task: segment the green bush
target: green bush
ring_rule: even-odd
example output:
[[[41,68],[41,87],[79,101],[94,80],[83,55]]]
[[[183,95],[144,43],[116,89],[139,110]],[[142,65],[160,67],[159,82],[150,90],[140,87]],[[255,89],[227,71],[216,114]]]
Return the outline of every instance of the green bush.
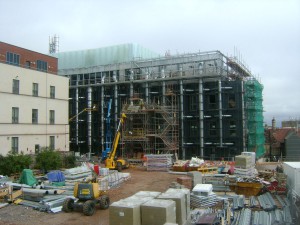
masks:
[[[76,166],[76,159],[75,155],[68,155],[64,157],[64,163],[63,163],[65,168],[72,168]]]
[[[32,159],[30,155],[24,155],[23,153],[19,154],[15,154],[10,152],[5,157],[1,155],[0,156],[0,174],[9,176],[13,174],[22,172],[23,169],[28,169],[32,163]]]
[[[36,155],[36,166],[37,168],[43,170],[45,174],[46,173],[50,170],[53,170],[60,169],[62,165],[62,158],[59,152],[54,150],[51,150],[46,148]]]

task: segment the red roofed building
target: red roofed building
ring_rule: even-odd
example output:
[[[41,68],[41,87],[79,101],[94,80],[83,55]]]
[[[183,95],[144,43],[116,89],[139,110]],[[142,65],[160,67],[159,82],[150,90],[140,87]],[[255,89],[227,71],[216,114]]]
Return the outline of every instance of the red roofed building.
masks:
[[[280,159],[286,160],[284,159],[290,158],[290,152],[289,150],[291,146],[294,146],[294,144],[288,145],[289,146],[290,146],[287,150],[287,140],[288,140],[292,138],[295,139],[294,134],[299,137],[299,141],[300,143],[300,139],[299,132],[294,128],[288,127],[280,128],[276,128],[275,125],[275,120],[273,117],[272,123],[272,127],[268,128],[265,129],[265,146],[266,152],[265,156],[271,160],[272,161],[276,161]],[[300,156],[300,146],[299,148],[299,158]],[[296,157],[295,153],[295,150],[293,150],[293,153]]]

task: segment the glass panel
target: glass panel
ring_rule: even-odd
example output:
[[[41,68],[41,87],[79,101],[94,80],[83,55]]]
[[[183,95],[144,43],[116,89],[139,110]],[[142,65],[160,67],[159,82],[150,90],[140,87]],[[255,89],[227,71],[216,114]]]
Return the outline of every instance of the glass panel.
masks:
[[[55,136],[50,136],[50,144],[49,148],[53,150],[55,149]]]
[[[11,145],[11,149],[13,153],[18,153],[18,137],[12,137],[11,141],[12,139]]]
[[[50,122],[49,120],[50,124],[54,124],[55,122],[55,111],[54,110],[50,110]]]
[[[12,123],[18,123],[19,121],[19,108],[17,107],[12,107]]]
[[[33,124],[37,124],[38,122],[38,109],[32,109],[32,122]]]

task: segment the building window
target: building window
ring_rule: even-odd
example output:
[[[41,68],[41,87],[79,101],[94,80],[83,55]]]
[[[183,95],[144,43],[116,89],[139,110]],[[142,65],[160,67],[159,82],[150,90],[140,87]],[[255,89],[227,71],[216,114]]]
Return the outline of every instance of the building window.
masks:
[[[12,107],[12,123],[19,123],[19,108],[17,107]]]
[[[37,144],[35,146],[35,154],[38,154],[40,151],[40,146],[41,145]]]
[[[20,63],[20,56],[17,54],[9,52],[7,52],[6,55],[6,62],[10,64],[17,65],[21,64]]]
[[[25,68],[31,68],[31,61],[26,61],[25,64]]]
[[[228,108],[235,108],[236,107],[236,103],[235,94],[229,94],[228,99]]]
[[[216,136],[217,134],[217,124],[214,120],[213,122],[210,122],[209,127],[209,132],[210,136]]]
[[[211,109],[215,109],[217,105],[216,103],[217,99],[216,101],[216,95],[209,95],[209,108]]]
[[[19,139],[18,137],[12,137],[11,140],[11,149],[12,153],[16,153],[14,154],[18,153]]]
[[[44,61],[40,60],[37,60],[37,70],[42,71],[47,71],[48,69],[48,63]]]
[[[229,124],[230,122],[229,127],[229,132],[230,136],[236,136],[236,121],[232,120],[230,120]]]
[[[198,107],[198,96],[192,95],[194,96],[190,96],[190,111],[197,111]]]
[[[54,99],[55,97],[55,86],[50,86],[50,98]]]
[[[49,147],[52,151],[53,150],[55,149],[55,136],[50,136],[50,142],[49,140],[50,144]]]
[[[50,124],[54,124],[55,122],[55,111],[54,110],[50,110],[50,122],[49,120]]]
[[[32,122],[33,124],[37,124],[38,122],[38,109],[32,109]]]
[[[33,83],[32,90],[32,95],[34,96],[38,96],[38,83]]]
[[[19,94],[19,80],[15,79],[13,79],[13,83],[12,92],[15,94]]]
[[[189,136],[190,137],[197,137],[199,134],[199,130],[197,125],[194,124],[196,123],[190,123]]]

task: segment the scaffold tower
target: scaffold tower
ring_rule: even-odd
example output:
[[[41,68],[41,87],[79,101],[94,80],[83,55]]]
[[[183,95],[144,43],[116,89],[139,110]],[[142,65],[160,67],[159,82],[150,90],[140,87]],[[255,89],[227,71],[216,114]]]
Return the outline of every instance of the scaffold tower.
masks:
[[[245,88],[244,86],[245,94],[245,113],[247,120],[247,124],[246,124],[248,131],[247,143],[248,145],[248,151],[256,152],[256,156],[259,158],[263,155],[265,151],[264,146],[265,141],[263,121],[263,105],[262,107],[263,96],[262,98],[263,85],[256,80],[253,78],[245,81]]]

